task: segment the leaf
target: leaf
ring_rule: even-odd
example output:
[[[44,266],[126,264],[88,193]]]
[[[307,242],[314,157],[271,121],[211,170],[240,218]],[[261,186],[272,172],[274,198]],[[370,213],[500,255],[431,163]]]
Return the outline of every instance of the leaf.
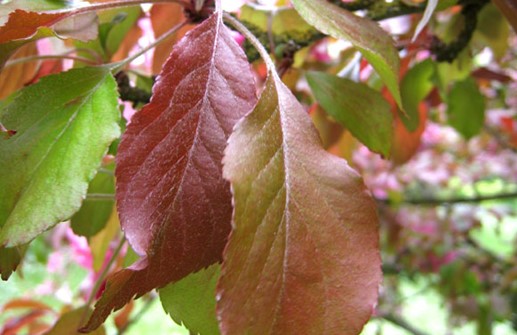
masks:
[[[97,16],[93,13],[89,13],[68,18],[69,14],[75,6],[83,5],[84,3],[80,1],[72,2],[57,2],[41,0],[27,1],[29,0],[16,0],[0,6],[0,72],[9,57],[20,47],[27,43],[45,37],[56,36],[84,39],[93,39],[97,33],[97,25],[90,25],[83,26],[85,22],[89,22]],[[38,11],[62,8],[64,7],[67,9],[56,13],[38,13]],[[53,30],[57,28],[57,32]]]
[[[517,32],[517,3],[513,0],[493,0],[494,3],[505,17],[506,17],[508,21],[512,26],[515,32]]]
[[[467,79],[454,84],[449,93],[447,99],[448,107],[447,111],[449,124],[457,130],[465,139],[469,139],[478,134],[483,127],[485,114],[485,99],[479,90],[475,80],[471,78],[467,78]]]
[[[414,131],[409,131],[402,118],[402,113],[395,107],[391,110],[394,115],[394,134],[391,159],[395,165],[402,165],[411,159],[417,152],[421,142],[421,138],[426,126],[428,109],[423,103],[418,106],[418,125]]]
[[[191,274],[178,282],[170,284],[159,290],[160,298],[164,309],[177,324],[184,324],[192,334],[211,335],[216,335],[220,334],[218,324],[216,317],[216,310],[215,291],[220,272],[220,264],[215,264],[196,273]]]
[[[413,43],[422,31],[424,28],[428,23],[437,7],[439,1],[437,0],[429,0],[427,3],[422,19],[419,22],[415,30],[412,40]]]
[[[90,330],[100,325],[113,309],[119,309],[134,296],[138,297],[156,287],[162,287],[221,260],[231,221],[231,196],[228,183],[222,178],[222,158],[227,139],[235,123],[252,108],[256,100],[254,80],[244,54],[222,22],[221,13],[209,18],[185,36],[175,47],[155,85],[152,101],[134,116],[122,139],[117,156],[117,204],[122,227],[131,246],[142,258],[131,266],[108,277],[106,289],[85,329]]]
[[[390,36],[374,22],[356,15],[324,0],[292,0],[293,5],[303,18],[310,24],[322,32],[335,38],[347,40],[355,46],[375,69],[395,98],[395,100],[400,107],[402,106],[398,84],[398,78],[400,63],[398,53]]]
[[[312,91],[318,101],[328,114],[350,131],[353,135],[371,150],[381,154],[386,157],[390,156],[391,143],[393,132],[392,124],[393,118],[390,110],[391,106],[383,97],[381,93],[372,89],[364,84],[357,83],[347,79],[338,77],[321,72],[308,72],[306,76]]]
[[[3,99],[12,93],[21,88],[34,77],[37,72],[37,62],[25,62],[23,63],[15,64],[3,70],[0,74],[0,99]],[[13,57],[16,59],[38,55],[38,51],[35,43],[29,43],[19,49]]]
[[[81,208],[71,219],[71,226],[75,234],[87,237],[91,237],[95,235],[104,228],[111,214],[114,205],[114,201],[110,199],[102,200],[88,200],[84,202]],[[107,173],[98,173],[90,183],[88,190],[88,194],[115,194],[115,185],[114,176],[108,172],[115,170],[114,169],[114,164],[111,164],[105,167]]]
[[[27,249],[27,245],[23,245],[16,247],[10,248],[0,247],[0,271],[1,279],[5,281],[9,279],[13,272],[15,272],[17,268],[21,262]]]
[[[489,46],[493,53],[495,58],[499,61],[505,56],[509,46],[510,28],[500,11],[492,4],[489,4],[484,7],[478,15],[478,21],[477,28],[474,34],[475,38],[480,40],[479,43],[482,47]]]
[[[98,17],[94,12],[84,13],[85,14],[74,15],[58,22],[53,26],[53,31],[54,29],[56,35],[61,38],[70,38],[77,39],[83,41],[88,41],[97,38],[98,32]]]
[[[59,319],[56,323],[45,335],[81,335],[77,330],[80,326],[80,324],[84,315],[86,307],[83,307],[78,309],[73,310],[63,313]],[[106,333],[103,327],[90,333],[90,335],[105,335]]]
[[[289,38],[294,39],[302,39],[315,33],[315,30],[299,15],[297,11],[292,8],[286,7],[281,7],[273,11],[264,7],[251,4],[246,4],[240,8],[239,19],[244,22],[250,23],[265,32],[271,30],[272,33],[279,35],[285,35]]]
[[[150,18],[154,33],[156,38],[162,35],[181,22],[185,19],[182,8],[179,4],[171,4],[154,4],[150,12]],[[175,43],[186,34],[186,32],[192,29],[192,25],[186,25],[172,36],[162,43],[161,43],[155,48],[153,56],[152,69],[153,74],[159,73],[162,69],[163,65],[168,58]]]
[[[110,245],[117,235],[118,236],[120,233],[120,224],[115,206],[112,203],[113,209],[106,223],[104,228],[94,236],[89,239],[89,244],[92,256],[93,263],[92,266],[93,270],[97,272],[101,270],[104,263],[105,263]]]
[[[376,206],[358,174],[349,167],[345,160],[334,156],[325,151],[307,113],[276,74],[272,72],[267,80],[265,88],[255,109],[238,124],[230,138],[223,162],[225,176],[232,184],[234,208],[233,227],[225,253],[217,294],[217,311],[222,334],[358,334],[373,311],[381,278]]]
[[[12,95],[0,108],[0,122],[8,129],[13,129],[17,133],[8,139],[0,140],[0,202],[0,245],[13,246],[29,242],[39,234],[70,217],[79,209],[86,194],[89,182],[93,178],[110,143],[119,136],[119,127],[117,123],[120,117],[118,107],[116,84],[108,69],[100,67],[71,70],[67,72],[42,78],[39,82]]]
[[[38,34],[42,37],[52,35],[51,30],[48,28],[62,19],[66,15],[63,13],[55,13],[51,14],[47,13],[43,13],[31,12],[19,9],[17,9],[10,13],[7,21],[4,25],[0,27],[0,44],[18,40],[28,40],[34,37]]]
[[[401,88],[402,100],[405,112],[405,116],[402,112],[398,113],[399,118],[410,132],[414,132],[420,124],[420,118],[419,105],[430,93],[434,87],[435,65],[433,61],[429,59],[416,64],[403,76],[401,83]]]

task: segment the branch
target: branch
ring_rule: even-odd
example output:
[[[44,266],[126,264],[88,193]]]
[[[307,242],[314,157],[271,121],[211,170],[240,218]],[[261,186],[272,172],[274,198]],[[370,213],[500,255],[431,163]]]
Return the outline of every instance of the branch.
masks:
[[[382,318],[404,329],[410,333],[414,335],[428,335],[428,334],[422,331],[417,329],[412,325],[410,324],[405,320],[400,317],[393,314],[388,313],[380,316]]]
[[[124,101],[129,101],[133,103],[133,107],[140,103],[145,104],[149,102],[151,97],[151,93],[137,87],[131,86],[129,78],[125,72],[121,71],[114,76],[118,85],[118,90],[120,95],[120,99]]]
[[[447,205],[462,203],[477,203],[487,201],[509,199],[517,199],[517,192],[510,192],[484,196],[470,197],[462,197],[445,199],[443,198],[433,198],[411,199],[405,199],[401,201],[392,201],[388,199],[377,199],[378,202],[383,203],[389,205],[406,204],[424,206],[433,206],[442,205],[449,204]]]
[[[434,36],[431,43],[430,50],[436,57],[436,60],[440,62],[446,61],[451,62],[456,59],[460,52],[468,45],[477,26],[477,16],[484,6],[489,3],[489,0],[461,0],[460,2],[463,6],[461,14],[464,18],[464,27],[456,39],[456,40],[448,44],[441,41],[438,37]]]

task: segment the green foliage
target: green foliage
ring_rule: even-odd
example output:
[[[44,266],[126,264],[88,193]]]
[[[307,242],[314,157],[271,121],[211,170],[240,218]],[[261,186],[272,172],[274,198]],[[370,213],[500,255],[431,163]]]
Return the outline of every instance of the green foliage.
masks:
[[[172,283],[159,290],[160,298],[164,309],[176,323],[185,325],[191,332],[200,334],[215,335],[220,334],[215,312],[216,308],[215,292],[220,273],[220,264],[215,264],[196,273],[191,274],[178,282]]]
[[[334,76],[319,72],[310,72],[306,74],[308,82],[317,100],[327,112],[331,116],[346,128],[359,140],[363,143],[371,150],[379,153],[386,157],[390,156],[391,140],[393,135],[391,107],[389,103],[384,99],[380,93],[363,84],[357,83],[347,79]]]
[[[456,82],[451,89],[447,98],[448,102],[448,109],[447,111],[449,124],[452,126],[467,139],[469,139],[479,133],[484,123],[485,111],[485,100],[474,80],[468,77],[467,79],[459,82]]]
[[[322,32],[333,37],[346,40],[353,44],[363,55],[377,71],[393,95],[399,106],[401,106],[400,90],[398,85],[399,71],[399,58],[392,39],[375,23],[369,20],[357,16],[347,11],[341,9],[323,0],[293,0],[293,4],[305,20]]]
[[[0,108],[0,122],[10,130],[14,130],[16,134],[0,141],[0,155],[4,158],[0,163],[0,187],[3,191],[0,196],[0,244],[10,246],[20,245],[29,242],[41,233],[72,216],[80,207],[82,201],[85,197],[90,180],[94,177],[102,159],[112,141],[119,136],[117,97],[114,80],[108,69],[100,67],[74,70],[42,79],[39,83],[26,88],[10,97]]]

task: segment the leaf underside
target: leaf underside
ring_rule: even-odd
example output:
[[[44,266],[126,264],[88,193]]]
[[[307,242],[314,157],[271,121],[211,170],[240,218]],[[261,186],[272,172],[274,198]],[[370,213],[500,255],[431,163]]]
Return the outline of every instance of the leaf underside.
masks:
[[[325,34],[335,38],[347,40],[357,48],[377,72],[388,88],[393,95],[398,105],[402,107],[398,82],[400,62],[398,53],[390,36],[384,31],[379,26],[376,22],[358,16],[324,0],[293,0],[292,2],[295,8],[306,21],[317,29]]]
[[[238,124],[229,140],[224,160],[224,176],[231,182],[234,202],[234,227],[225,250],[221,279],[218,284],[218,299],[217,308],[221,331],[226,334],[358,334],[371,314],[377,299],[377,292],[381,279],[377,218],[374,202],[359,177],[343,160],[328,153],[322,148],[320,139],[307,114],[288,89],[275,74],[270,74],[263,93],[254,111]]]
[[[230,227],[232,209],[229,185],[222,177],[222,158],[227,139],[235,123],[252,108],[256,101],[254,79],[244,54],[222,22],[221,13],[216,13],[190,32],[175,46],[154,88],[152,101],[134,116],[121,142],[117,157],[117,204],[122,227],[131,246],[142,258],[130,267],[108,277],[106,290],[98,303],[84,331],[98,327],[113,309],[121,308],[134,296],[140,296],[154,288],[162,287],[221,260]]]

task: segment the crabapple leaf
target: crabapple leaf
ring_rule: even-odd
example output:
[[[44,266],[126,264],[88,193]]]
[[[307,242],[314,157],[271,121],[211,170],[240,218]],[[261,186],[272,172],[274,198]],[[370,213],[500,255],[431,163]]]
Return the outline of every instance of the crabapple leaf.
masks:
[[[160,298],[164,309],[177,324],[183,324],[188,328],[191,333],[206,335],[216,335],[220,334],[216,317],[215,307],[216,303],[215,296],[216,285],[220,274],[220,264],[215,264],[196,273],[191,274],[179,281],[175,283],[170,284],[159,290]]]
[[[251,110],[256,101],[254,79],[244,54],[222,21],[222,14],[218,12],[206,20],[182,38],[174,48],[155,85],[151,102],[133,117],[123,137],[118,150],[116,173],[117,204],[122,228],[134,251],[142,257],[134,264],[108,277],[105,291],[83,331],[92,330],[99,326],[113,309],[119,309],[135,296],[139,297],[154,288],[159,288],[220,261],[230,228],[232,208],[229,184],[222,176],[222,159],[227,140],[236,122]]]
[[[383,30],[379,27],[377,23],[368,19],[360,17],[325,0],[292,0],[294,7],[306,21],[320,31],[335,38],[347,40],[357,48],[378,73],[394,97],[398,105],[402,108],[398,81],[400,62],[398,53],[390,36]]]
[[[0,122],[15,135],[0,139],[0,203],[0,246],[10,247],[27,243],[41,233],[51,228],[58,223],[68,219],[79,209],[86,194],[89,183],[95,175],[109,146],[120,134],[118,123],[120,116],[118,106],[116,84],[107,67],[97,67],[71,70],[67,72],[42,78],[38,83],[25,88],[10,96],[0,107]]]
[[[483,126],[485,117],[485,99],[479,89],[475,80],[471,78],[466,79],[455,83],[451,89],[447,97],[448,105],[447,111],[449,124],[457,130],[465,139],[469,139],[478,134],[481,130]]]
[[[318,134],[305,110],[275,73],[270,73],[263,92],[255,109],[236,125],[225,152],[223,174],[231,183],[234,203],[233,226],[225,252],[220,278],[217,288],[217,313],[222,334],[358,334],[370,316],[376,303],[382,275],[378,241],[378,221],[375,204],[360,177],[344,160],[328,153],[323,149]]]
[[[95,235],[105,227],[112,212],[114,205],[113,199],[103,199],[101,200],[85,201],[80,209],[71,219],[71,227],[76,235],[91,237]],[[88,190],[88,194],[114,194],[115,190],[114,174],[104,173],[98,173],[90,183]],[[112,172],[114,168],[114,164],[112,163],[104,167],[107,172]]]
[[[316,72],[312,71],[307,73],[306,77],[313,93],[320,104],[328,114],[345,127],[359,140],[371,150],[381,154],[385,157],[390,156],[391,142],[393,134],[391,106],[383,97],[381,93],[372,89],[365,84],[357,83],[347,79],[338,77],[321,72]]]

